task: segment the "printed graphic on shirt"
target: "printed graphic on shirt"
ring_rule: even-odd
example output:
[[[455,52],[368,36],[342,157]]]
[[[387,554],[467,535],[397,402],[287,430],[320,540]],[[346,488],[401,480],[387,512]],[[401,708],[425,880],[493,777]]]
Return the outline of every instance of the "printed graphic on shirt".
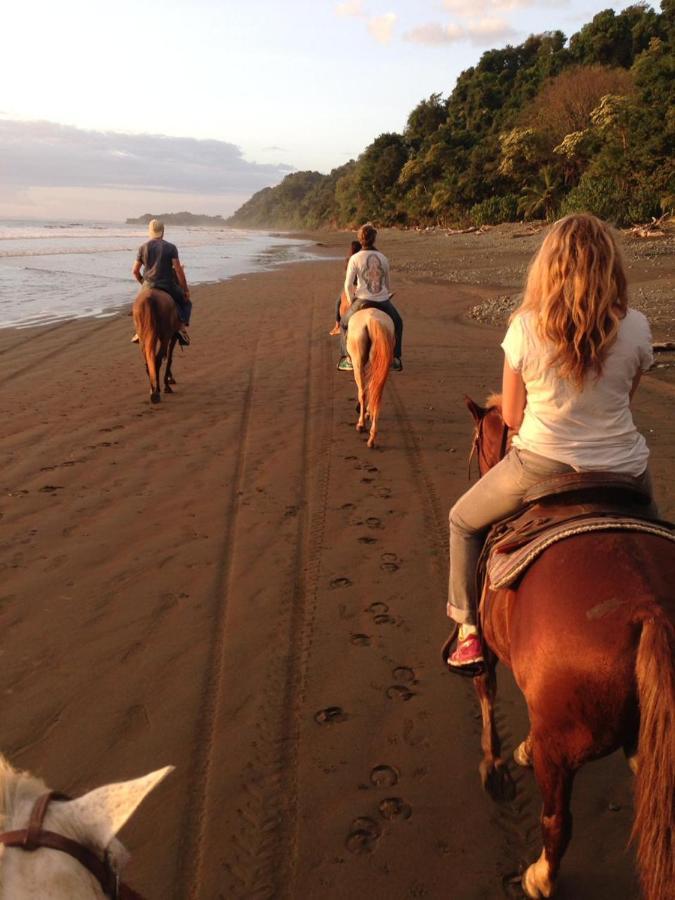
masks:
[[[370,293],[374,295],[380,293],[383,287],[385,273],[380,259],[376,254],[372,254],[367,257],[364,275],[364,280]]]

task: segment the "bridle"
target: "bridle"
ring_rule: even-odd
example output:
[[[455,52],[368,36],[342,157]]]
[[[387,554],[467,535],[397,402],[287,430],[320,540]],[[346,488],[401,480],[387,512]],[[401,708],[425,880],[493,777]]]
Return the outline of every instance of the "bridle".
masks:
[[[89,871],[98,881],[105,896],[113,900],[144,900],[141,896],[128,886],[122,883],[107,854],[101,859],[89,848],[69,838],[54,832],[42,828],[48,805],[53,801],[66,801],[71,799],[67,795],[51,791],[40,795],[34,803],[27,828],[0,833],[0,843],[9,848],[15,848],[30,852],[43,848],[59,851],[70,855]]]
[[[483,427],[486,416],[482,416],[475,426],[474,431],[471,450],[468,461],[468,476],[470,481],[471,475],[471,465],[474,455],[476,455],[478,466],[478,473],[480,478],[482,473],[481,466],[481,460],[485,465],[487,471],[494,464],[487,459],[485,453],[485,442],[483,438]],[[507,453],[509,440],[509,428],[507,424],[503,422],[502,429],[499,455],[497,461],[501,461]]]

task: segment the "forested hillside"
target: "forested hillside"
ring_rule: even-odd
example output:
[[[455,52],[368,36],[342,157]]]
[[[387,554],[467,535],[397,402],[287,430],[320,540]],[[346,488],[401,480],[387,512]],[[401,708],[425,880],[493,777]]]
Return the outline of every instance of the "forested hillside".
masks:
[[[435,93],[410,112],[404,132],[380,134],[358,158],[324,176],[317,172],[293,172],[276,187],[259,191],[228,220],[229,224],[248,227],[307,228],[322,226],[348,227],[369,219],[381,225],[448,224],[460,223],[491,224],[525,218],[550,218],[575,210],[589,210],[620,225],[649,218],[673,207],[675,190],[673,156],[675,116],[671,99],[674,69],[675,0],[662,0],[660,13],[641,3],[618,13],[605,9],[568,40],[560,30],[530,37],[523,44],[485,52],[477,65],[462,72],[448,98]]]

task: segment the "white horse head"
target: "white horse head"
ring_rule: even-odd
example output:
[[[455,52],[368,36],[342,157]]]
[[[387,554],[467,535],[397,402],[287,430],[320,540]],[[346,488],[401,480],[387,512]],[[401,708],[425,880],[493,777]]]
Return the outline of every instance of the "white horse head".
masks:
[[[107,855],[115,871],[119,872],[128,859],[128,854],[115,836],[147,795],[174,768],[169,766],[132,781],[107,785],[94,790],[75,800],[52,802],[47,809],[43,828],[73,840],[93,851],[101,860]],[[18,848],[0,845],[0,900],[99,900],[105,896],[97,879],[76,859],[64,852],[43,848],[28,852]],[[47,791],[43,782],[27,773],[17,771],[0,755],[0,832],[26,829],[35,800]]]

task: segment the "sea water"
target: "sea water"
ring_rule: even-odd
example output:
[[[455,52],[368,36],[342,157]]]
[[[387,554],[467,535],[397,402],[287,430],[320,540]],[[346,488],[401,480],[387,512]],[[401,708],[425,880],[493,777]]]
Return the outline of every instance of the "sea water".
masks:
[[[130,273],[138,248],[147,238],[146,226],[83,222],[36,222],[0,220],[0,327],[26,327],[86,316],[107,317],[134,300],[139,288]],[[272,234],[225,228],[166,226],[166,239],[177,245],[189,284],[226,280],[236,275],[270,269],[284,263],[316,258],[310,252],[311,242]]]

